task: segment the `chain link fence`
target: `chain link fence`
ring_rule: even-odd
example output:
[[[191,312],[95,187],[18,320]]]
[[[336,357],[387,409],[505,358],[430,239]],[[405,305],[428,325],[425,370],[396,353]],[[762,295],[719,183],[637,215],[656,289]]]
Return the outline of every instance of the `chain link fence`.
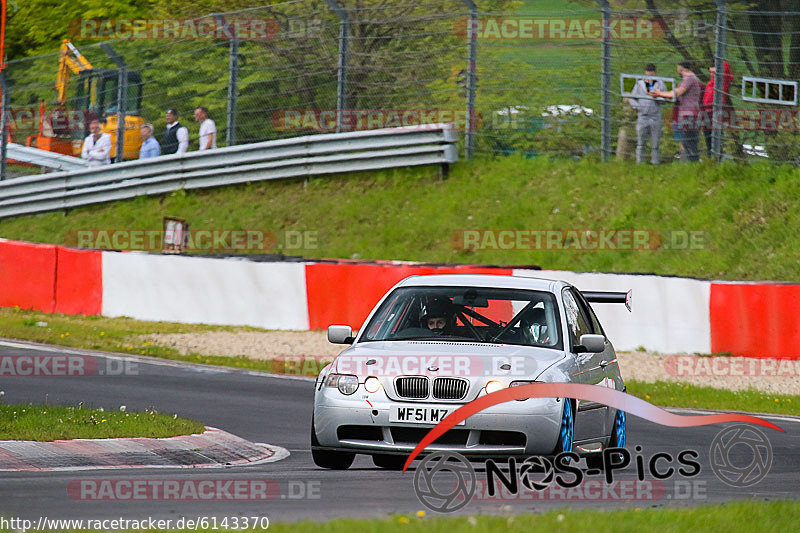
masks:
[[[199,17],[138,21],[69,21],[70,35],[93,70],[72,74],[63,99],[57,100],[58,53],[9,61],[5,71],[4,114],[11,142],[42,147],[70,144],[76,154],[87,131],[87,110],[112,118],[122,113],[154,124],[157,139],[165,129],[165,109],[178,109],[180,122],[190,130],[190,150],[198,149],[198,124],[191,119],[194,108],[205,105],[216,123],[218,147],[311,134],[452,121],[463,134],[461,145],[464,156],[488,156],[634,158],[636,150],[637,113],[626,94],[651,62],[659,75],[680,84],[677,63],[686,62],[704,85],[715,79],[714,89],[699,96],[695,121],[702,159],[766,160],[796,164],[799,160],[796,80],[800,77],[800,12],[776,9],[781,3],[732,4],[703,2],[676,9],[673,3],[645,0],[640,9],[618,9],[604,1],[562,5],[554,2],[443,0],[296,0],[268,6]],[[661,117],[659,162],[678,160],[682,149],[675,139],[672,99],[653,101]],[[126,95],[122,100],[117,82],[125,77]]]

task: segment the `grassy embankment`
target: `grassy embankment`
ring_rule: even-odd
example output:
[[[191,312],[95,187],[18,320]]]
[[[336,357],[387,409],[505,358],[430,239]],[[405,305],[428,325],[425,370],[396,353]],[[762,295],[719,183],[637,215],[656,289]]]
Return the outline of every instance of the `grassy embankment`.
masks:
[[[766,164],[751,166],[724,164],[641,166],[509,157],[455,164],[448,180],[440,181],[436,168],[418,168],[292,181],[267,182],[187,193],[181,190],[162,197],[147,198],[0,221],[0,237],[41,242],[77,245],[78,230],[160,230],[164,215],[186,218],[195,230],[268,230],[278,235],[278,246],[269,250],[242,250],[251,253],[278,252],[312,258],[398,259],[431,262],[537,265],[547,268],[583,271],[640,272],[716,279],[800,281],[800,248],[794,228],[800,224],[800,214],[793,207],[800,195],[800,170]],[[464,250],[461,230],[645,230],[661,236],[664,245],[644,250],[576,250],[578,242],[567,238],[558,249],[501,249],[482,239],[477,250]],[[289,248],[281,241],[284,230],[315,231],[316,241],[310,248]],[[694,246],[679,246],[688,232],[699,232]],[[654,246],[659,242],[655,235],[647,244]]]

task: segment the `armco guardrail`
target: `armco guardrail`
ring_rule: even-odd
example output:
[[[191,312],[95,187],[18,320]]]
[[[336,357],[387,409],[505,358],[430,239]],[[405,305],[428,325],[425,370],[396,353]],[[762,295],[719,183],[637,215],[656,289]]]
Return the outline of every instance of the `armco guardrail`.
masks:
[[[69,208],[132,198],[137,196],[162,194],[179,189],[192,189],[212,187],[255,181],[431,164],[448,164],[457,161],[456,133],[451,124],[432,125],[316,135],[250,144],[123,163],[100,167],[11,179],[0,183],[0,218]]]
[[[28,163],[48,168],[65,171],[88,169],[88,163],[82,159],[76,157],[48,151],[13,143],[7,143],[7,159]]]

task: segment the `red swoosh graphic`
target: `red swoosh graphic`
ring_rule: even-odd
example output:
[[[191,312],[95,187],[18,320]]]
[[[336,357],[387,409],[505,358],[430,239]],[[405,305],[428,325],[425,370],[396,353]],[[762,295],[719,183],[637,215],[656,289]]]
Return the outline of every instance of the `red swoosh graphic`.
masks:
[[[411,453],[404,466],[404,472],[414,459],[430,444],[458,423],[487,408],[497,404],[519,399],[548,397],[559,398],[572,398],[597,402],[623,411],[627,413],[665,426],[678,427],[695,427],[730,422],[743,422],[756,424],[783,432],[781,428],[761,418],[749,415],[734,414],[684,415],[674,414],[624,392],[602,386],[568,383],[536,383],[501,390],[476,399],[453,412],[431,429]]]

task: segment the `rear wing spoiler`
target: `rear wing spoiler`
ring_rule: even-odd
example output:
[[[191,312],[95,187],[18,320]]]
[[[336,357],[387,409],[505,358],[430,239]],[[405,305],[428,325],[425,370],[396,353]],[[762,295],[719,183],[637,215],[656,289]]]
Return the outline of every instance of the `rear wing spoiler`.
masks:
[[[588,302],[595,303],[624,303],[629,312],[631,312],[632,298],[632,290],[625,292],[597,291],[581,291],[581,293]]]

